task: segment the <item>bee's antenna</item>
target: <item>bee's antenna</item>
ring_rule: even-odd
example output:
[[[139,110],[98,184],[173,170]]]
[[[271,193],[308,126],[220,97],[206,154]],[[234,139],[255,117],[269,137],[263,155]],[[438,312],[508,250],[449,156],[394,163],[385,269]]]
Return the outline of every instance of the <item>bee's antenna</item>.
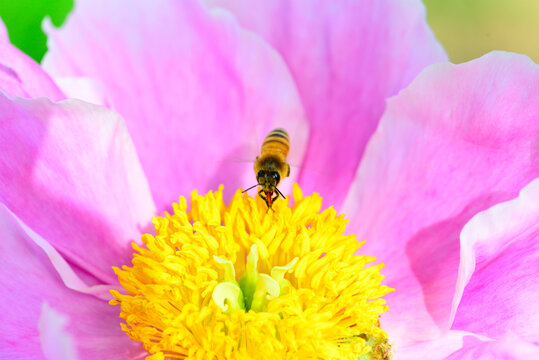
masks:
[[[282,199],[286,199],[286,198],[281,192],[278,188],[275,188],[276,192],[281,196],[284,198]]]
[[[244,193],[257,186],[259,186],[258,182],[257,184],[256,184],[252,186],[247,189],[243,190],[242,193]]]

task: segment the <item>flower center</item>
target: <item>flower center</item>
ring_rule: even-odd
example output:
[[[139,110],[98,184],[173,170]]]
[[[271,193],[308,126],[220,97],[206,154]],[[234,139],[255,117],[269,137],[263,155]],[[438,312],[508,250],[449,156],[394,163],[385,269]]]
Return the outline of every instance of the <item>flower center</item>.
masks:
[[[188,212],[186,199],[181,197],[178,204],[173,204],[174,213],[154,218],[156,235],[143,235],[144,246],[133,244],[135,251],[131,266],[114,269],[125,292],[111,291],[114,298],[110,303],[121,306],[122,329],[134,340],[141,342],[151,355],[147,359],[181,358],[222,359],[299,359],[310,358],[333,359],[389,359],[387,336],[380,327],[379,316],[388,309],[381,297],[393,290],[381,284],[383,277],[379,272],[383,264],[368,266],[376,258],[355,254],[361,246],[353,235],[342,235],[347,221],[331,207],[321,212],[321,198],[316,194],[305,197],[295,184],[293,206],[286,199],[273,203],[274,211],[267,212],[265,203],[238,191],[228,205],[223,203],[222,190],[202,196],[193,191]]]
[[[215,303],[225,312],[230,312],[238,309],[242,309],[246,311],[252,310],[256,312],[267,310],[268,302],[281,294],[285,294],[290,283],[288,280],[284,279],[284,274],[293,268],[299,257],[295,257],[291,262],[284,266],[276,266],[272,268],[271,275],[261,274],[257,272],[258,254],[257,244],[253,244],[247,258],[247,262],[244,273],[240,278],[238,283],[235,279],[235,270],[231,261],[214,256],[214,260],[219,264],[223,266],[225,275],[223,281],[218,284],[214,289],[212,297]]]

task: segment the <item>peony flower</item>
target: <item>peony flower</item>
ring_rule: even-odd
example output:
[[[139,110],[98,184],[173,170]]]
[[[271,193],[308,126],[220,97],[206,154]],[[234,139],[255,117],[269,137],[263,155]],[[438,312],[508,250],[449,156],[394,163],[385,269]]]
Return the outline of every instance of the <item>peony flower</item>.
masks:
[[[537,227],[539,216],[539,108],[534,98],[539,89],[539,67],[523,55],[496,52],[462,65],[449,64],[426,24],[419,1],[277,1],[254,5],[241,1],[209,1],[113,2],[81,0],[63,29],[47,27],[50,43],[43,69],[9,45],[5,31],[0,31],[0,164],[1,294],[0,357],[10,359],[126,359],[218,353],[214,343],[230,349],[230,341],[247,329],[258,346],[247,344],[229,357],[274,355],[255,351],[269,348],[301,358],[304,349],[330,358],[386,349],[392,343],[393,358],[474,359],[483,357],[534,358],[538,353]],[[287,128],[292,136],[291,178],[283,181],[281,190],[287,195],[296,181],[308,196],[296,188],[292,199],[276,201],[275,212],[266,212],[265,203],[234,191],[253,182],[252,164],[238,161],[254,159],[261,138],[277,125]],[[188,344],[187,331],[196,331],[195,339],[214,339],[173,353],[159,346]],[[161,321],[169,330],[157,339],[155,321]],[[191,299],[184,309],[175,309],[173,300]],[[180,257],[170,256],[177,243],[185,246]],[[172,274],[184,274],[182,266],[190,266],[181,284]],[[354,321],[350,324],[339,312],[341,305]],[[193,304],[203,303],[205,311],[193,312]],[[240,292],[251,304],[241,304]]]
[[[367,266],[374,258],[353,254],[361,245],[354,236],[342,234],[346,221],[343,216],[336,216],[333,207],[321,212],[321,199],[317,196],[304,197],[299,188],[295,187],[293,207],[283,201],[274,204],[272,213],[260,198],[255,200],[238,191],[228,206],[223,203],[222,186],[217,193],[203,196],[193,193],[189,211],[184,197],[174,206],[174,214],[154,219],[156,236],[143,235],[144,248],[136,245],[133,266],[114,269],[127,295],[114,290],[112,304],[121,306],[121,316],[127,324],[121,326],[131,339],[138,341],[152,354],[151,359],[176,358],[251,358],[263,359],[294,358],[356,359],[371,353],[387,358],[390,348],[387,337],[379,325],[379,316],[388,309],[381,297],[393,290],[380,284],[383,277],[379,272],[381,265]]]

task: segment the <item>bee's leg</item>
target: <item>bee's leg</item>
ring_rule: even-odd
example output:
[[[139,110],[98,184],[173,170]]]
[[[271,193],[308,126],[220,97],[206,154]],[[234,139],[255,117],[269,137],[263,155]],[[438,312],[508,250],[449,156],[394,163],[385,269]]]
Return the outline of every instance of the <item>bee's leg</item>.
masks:
[[[265,212],[268,213],[270,209],[275,212],[275,211],[272,206],[274,201],[278,198],[279,195],[277,194],[271,199],[271,203],[268,203],[267,199],[265,197],[264,200],[266,203],[268,207],[267,211]]]
[[[261,189],[258,193],[259,195],[264,201],[268,207],[269,210],[270,206],[265,196],[264,196],[265,194],[263,190]]]
[[[272,199],[272,203],[269,203],[267,199],[263,190],[261,189],[258,193],[261,198],[263,199],[267,206],[267,210],[266,213],[269,212],[270,208],[273,212],[274,210],[271,205],[275,199],[276,198]]]

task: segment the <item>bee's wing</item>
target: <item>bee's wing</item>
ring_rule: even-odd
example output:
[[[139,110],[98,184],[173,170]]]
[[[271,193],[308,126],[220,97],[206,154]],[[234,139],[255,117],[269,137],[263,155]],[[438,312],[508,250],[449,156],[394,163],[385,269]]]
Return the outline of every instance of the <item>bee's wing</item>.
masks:
[[[245,189],[255,184],[256,182],[253,169],[253,162],[254,158],[249,157],[251,150],[249,145],[243,142],[238,145],[223,149],[215,163],[210,165],[214,167],[213,176],[207,180],[206,188],[211,189],[217,189],[220,184],[225,184],[223,196],[227,203],[239,188]]]
[[[286,178],[286,181],[281,181],[279,188],[285,195],[290,194],[292,189],[292,184],[296,181],[300,168],[303,172],[302,163],[307,145],[308,133],[308,128],[304,123],[296,122],[293,126],[290,124],[276,122],[271,124],[260,124],[255,127],[252,136],[248,136],[242,141],[241,145],[228,150],[228,154],[224,154],[223,162],[227,163],[226,170],[237,172],[236,182],[238,181],[237,186],[246,189],[256,183],[256,178],[253,167],[260,150],[264,138],[273,130],[280,127],[284,129],[288,132],[290,140],[290,147],[287,161],[291,167],[290,178]]]

